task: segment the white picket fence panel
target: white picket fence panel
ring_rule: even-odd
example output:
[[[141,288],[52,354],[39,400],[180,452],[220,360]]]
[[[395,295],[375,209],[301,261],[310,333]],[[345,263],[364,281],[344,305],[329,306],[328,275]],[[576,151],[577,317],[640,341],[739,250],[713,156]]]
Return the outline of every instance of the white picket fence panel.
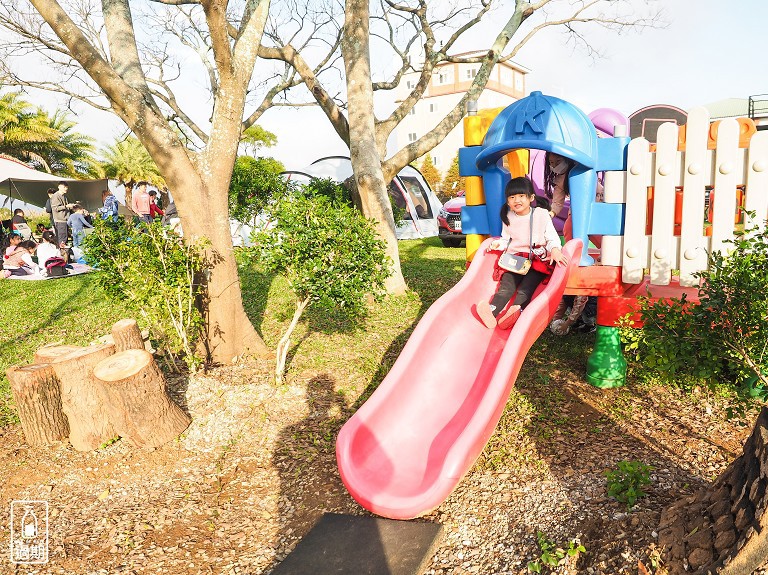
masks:
[[[715,151],[706,149],[711,117],[705,108],[698,108],[690,111],[687,119],[685,152],[678,151],[678,127],[670,122],[659,127],[656,151],[651,153],[648,141],[643,138],[633,139],[628,146],[627,172],[607,172],[605,180],[605,202],[625,204],[624,236],[604,236],[601,253],[602,264],[622,266],[622,280],[626,283],[640,283],[648,269],[652,285],[665,285],[670,283],[674,270],[679,270],[681,286],[694,286],[699,283],[694,273],[706,269],[709,253],[727,248],[726,241],[734,237],[737,202],[737,186],[746,185],[745,209],[757,213],[756,221],[746,220],[746,225],[763,226],[768,215],[768,132],[758,132],[751,137],[749,149],[738,148],[740,124],[734,119],[720,121]],[[713,186],[715,195],[711,236],[704,235],[706,186]],[[676,189],[681,186],[683,190],[680,236],[674,234]],[[651,185],[654,189],[651,234],[646,234],[648,192]]]

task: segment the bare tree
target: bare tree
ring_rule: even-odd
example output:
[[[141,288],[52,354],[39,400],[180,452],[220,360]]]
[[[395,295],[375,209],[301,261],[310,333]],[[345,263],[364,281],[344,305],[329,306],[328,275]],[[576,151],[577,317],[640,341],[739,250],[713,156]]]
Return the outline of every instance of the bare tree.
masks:
[[[248,92],[270,6],[269,0],[154,0],[145,13],[133,13],[130,0],[66,0],[6,0],[0,8],[0,25],[9,33],[2,57],[3,82],[58,92],[116,114],[140,140],[157,165],[171,189],[187,236],[209,238],[212,266],[208,275],[207,342],[209,356],[215,361],[228,362],[247,351],[262,353],[267,349],[245,314],[229,228],[227,198],[232,169],[237,153]],[[172,89],[174,83],[181,84],[180,74],[187,62],[177,56],[184,50],[196,53],[207,74],[211,113],[200,122],[184,111]],[[46,74],[13,65],[14,55],[36,55]],[[173,29],[173,35],[151,35],[155,39],[149,49],[138,42],[159,21]],[[180,86],[184,92],[200,89],[193,83]]]
[[[502,0],[455,0],[449,3],[426,0],[380,0],[379,5],[363,0],[347,0],[345,4],[341,42],[347,97],[343,103],[332,97],[304,60],[304,54],[286,41],[278,48],[262,51],[261,56],[282,59],[294,68],[326,114],[338,135],[349,147],[357,187],[365,214],[379,222],[379,232],[387,242],[388,254],[396,264],[388,285],[389,292],[399,292],[406,287],[399,268],[399,258],[391,208],[385,184],[405,166],[433,149],[462,120],[467,101],[477,99],[487,84],[492,69],[497,63],[509,60],[542,29],[561,26],[571,39],[592,51],[586,25],[599,25],[619,32],[659,25],[659,12],[653,9],[653,2],[621,0],[547,0],[506,2]],[[480,64],[469,90],[431,131],[386,158],[386,143],[393,131],[424,95],[436,66],[443,62]],[[375,92],[395,89],[407,72],[418,72],[418,80],[411,91],[387,117],[375,117],[373,104]],[[460,41],[476,33],[477,25],[492,18],[498,23],[495,37],[488,44],[473,37],[475,48],[471,55],[457,55]],[[374,78],[371,63],[372,46],[388,54],[378,60],[393,59],[399,63],[387,78]],[[641,4],[646,5],[644,14],[636,11]]]

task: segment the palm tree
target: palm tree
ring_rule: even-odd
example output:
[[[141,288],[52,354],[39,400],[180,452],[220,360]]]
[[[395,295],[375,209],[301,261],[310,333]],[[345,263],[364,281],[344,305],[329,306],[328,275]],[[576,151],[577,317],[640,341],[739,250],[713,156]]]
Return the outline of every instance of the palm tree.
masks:
[[[50,126],[48,115],[41,109],[35,109],[27,102],[20,98],[20,92],[11,92],[0,96],[0,152],[27,162],[33,162],[49,172],[50,168],[45,158],[45,154],[51,150],[61,147],[60,139],[62,134],[55,128]]]
[[[61,134],[58,141],[59,145],[50,149],[47,153],[43,154],[52,173],[63,176],[75,177],[100,178],[104,176],[102,167],[92,155],[95,149],[93,138],[75,131],[76,123],[69,118],[69,112],[62,110],[57,110],[53,115],[49,117],[49,126]]]

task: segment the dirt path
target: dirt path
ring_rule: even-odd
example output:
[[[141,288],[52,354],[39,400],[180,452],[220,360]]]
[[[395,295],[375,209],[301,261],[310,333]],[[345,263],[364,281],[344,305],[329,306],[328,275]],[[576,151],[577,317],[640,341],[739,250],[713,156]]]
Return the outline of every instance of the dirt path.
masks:
[[[3,550],[1,573],[220,573],[267,574],[324,512],[365,513],[347,494],[337,474],[334,451],[335,434],[352,409],[340,392],[339,374],[303,374],[278,390],[269,381],[270,364],[245,364],[170,382],[176,398],[193,415],[193,424],[179,441],[153,451],[138,451],[118,442],[91,453],[78,453],[66,445],[32,450],[25,445],[18,426],[0,429],[0,524],[8,525],[10,501],[17,499],[47,499],[50,510],[50,562],[43,570],[11,566]],[[715,477],[738,452],[757,412],[754,407],[739,418],[726,418],[730,402],[702,390],[691,396],[661,388],[629,386],[623,390],[600,391],[585,385],[580,363],[552,372],[541,371],[546,347],[527,362],[499,429],[476,466],[442,507],[423,519],[444,523],[446,534],[427,574],[527,574],[526,564],[538,556],[534,537],[538,529],[559,544],[578,537],[587,550],[575,566],[562,566],[559,573],[638,573],[638,559],[652,572],[656,528],[662,506]],[[632,512],[606,496],[604,472],[622,459],[638,459],[655,467],[649,493]],[[7,550],[8,531],[0,531],[0,549]]]

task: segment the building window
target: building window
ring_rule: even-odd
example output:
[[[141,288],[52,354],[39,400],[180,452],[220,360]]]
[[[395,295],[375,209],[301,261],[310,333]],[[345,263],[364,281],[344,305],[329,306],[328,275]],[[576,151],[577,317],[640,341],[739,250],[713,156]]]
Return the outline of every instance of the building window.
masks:
[[[500,82],[502,85],[511,87],[513,82],[513,72],[510,68],[502,67],[500,73]]]
[[[440,156],[435,156],[433,159],[433,164],[435,167],[439,167],[441,165],[441,161]]]
[[[466,77],[469,81],[470,80],[474,79],[476,76],[478,71],[477,68],[471,68],[466,70]]]
[[[408,139],[409,143],[412,143],[416,141],[417,140],[417,136],[416,133],[409,133],[408,135]]]
[[[435,112],[437,112],[438,108],[438,105],[435,103],[430,103],[430,105],[429,109],[430,113]]]
[[[416,115],[416,109],[415,105],[409,110],[408,115]]]
[[[407,80],[406,84],[408,89],[410,90],[414,88],[416,84],[413,80]]]
[[[441,85],[453,83],[453,76],[452,71],[446,70],[438,73],[438,84]]]

